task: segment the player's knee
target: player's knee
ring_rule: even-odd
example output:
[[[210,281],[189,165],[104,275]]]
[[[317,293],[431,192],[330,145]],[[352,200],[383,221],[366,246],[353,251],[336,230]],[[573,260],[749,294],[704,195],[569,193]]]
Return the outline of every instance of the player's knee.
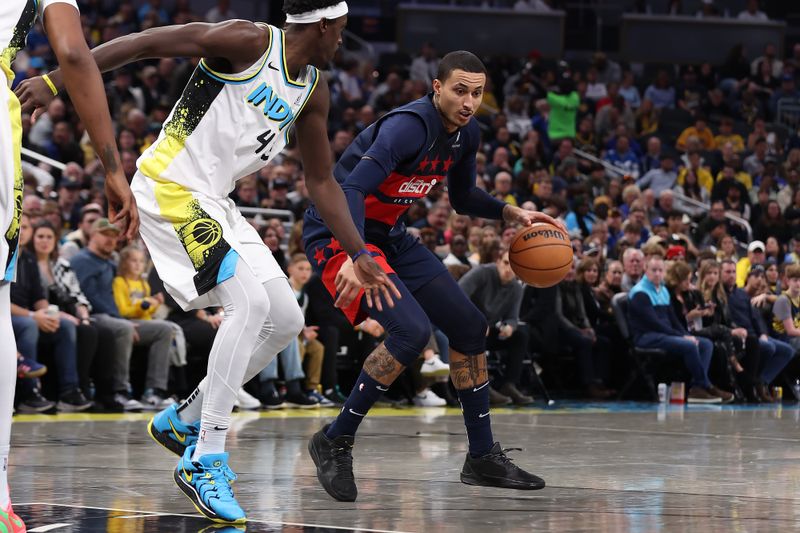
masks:
[[[488,328],[488,323],[486,317],[476,307],[472,306],[457,315],[454,319],[458,325],[457,327],[450,327],[446,333],[452,349],[465,355],[473,355],[485,353],[486,339],[486,335]]]
[[[275,333],[285,338],[287,343],[293,338],[297,337],[301,332],[305,325],[305,319],[301,310],[294,302],[289,302],[294,305],[287,305],[285,309],[282,309],[278,312],[272,313],[271,317]]]
[[[429,321],[420,319],[421,320],[410,320],[397,327],[390,330],[386,342],[387,349],[403,366],[408,366],[416,360],[422,352],[430,339],[431,331]]]

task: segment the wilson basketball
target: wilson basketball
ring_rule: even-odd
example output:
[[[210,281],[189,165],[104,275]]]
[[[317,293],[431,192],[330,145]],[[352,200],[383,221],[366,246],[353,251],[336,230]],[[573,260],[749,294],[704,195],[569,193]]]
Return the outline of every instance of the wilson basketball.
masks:
[[[535,223],[530,226],[522,228],[515,236],[509,251],[509,258],[511,267],[520,279],[531,286],[542,288],[553,286],[563,280],[571,268],[573,260],[573,249],[568,235],[557,227],[547,223]]]

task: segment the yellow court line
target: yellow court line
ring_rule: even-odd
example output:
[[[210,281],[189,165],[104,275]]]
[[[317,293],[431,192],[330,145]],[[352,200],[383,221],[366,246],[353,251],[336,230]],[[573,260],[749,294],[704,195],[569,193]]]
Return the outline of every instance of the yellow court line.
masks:
[[[84,422],[126,422],[149,421],[155,413],[64,413],[52,415],[18,415],[13,418],[15,423]],[[303,418],[333,418],[341,411],[337,408],[317,408],[315,409],[285,409],[274,411],[241,412],[233,415],[234,417],[276,419]],[[405,407],[401,408],[374,408],[370,410],[369,415],[370,419],[385,417],[425,417],[456,416],[461,417],[461,410],[457,408],[428,408]],[[492,409],[492,416],[515,414],[531,414],[536,415],[549,414],[576,414],[574,410],[553,410],[531,407],[517,409],[505,408]],[[602,409],[581,409],[580,413],[601,413],[609,411]]]

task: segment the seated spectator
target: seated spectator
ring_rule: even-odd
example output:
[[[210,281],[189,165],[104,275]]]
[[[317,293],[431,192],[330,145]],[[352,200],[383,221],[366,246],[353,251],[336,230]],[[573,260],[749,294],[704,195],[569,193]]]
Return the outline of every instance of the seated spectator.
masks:
[[[84,206],[80,211],[80,216],[78,226],[76,230],[68,234],[65,239],[66,242],[61,246],[60,255],[65,261],[69,262],[76,253],[87,245],[91,228],[95,221],[103,216],[103,212],[102,208],[99,204],[91,203]]]
[[[746,356],[743,364],[746,374],[755,384],[755,398],[760,401],[772,402],[773,400],[769,385],[794,356],[795,350],[787,343],[772,337],[768,336],[768,328],[761,316],[752,303],[764,280],[763,272],[757,269],[750,272],[747,276],[744,289],[736,287],[736,264],[731,260],[724,260],[721,265],[721,282],[727,297],[727,306],[732,324],[736,327],[741,327],[747,330],[746,347]],[[759,357],[752,357],[752,345],[757,345]]]
[[[707,151],[714,150],[716,147],[713,134],[707,126],[705,117],[700,116],[695,119],[694,125],[686,128],[682,132],[679,136],[676,143],[676,148],[682,152],[687,150],[687,140],[691,137],[695,137],[699,140],[701,149]]]
[[[113,367],[112,374],[107,382],[98,383],[98,396],[111,410],[138,411],[146,408],[144,404],[132,398],[129,388],[130,362],[134,341],[157,346],[156,350],[150,349],[146,387],[150,389],[166,390],[169,370],[169,347],[172,337],[172,330],[139,325],[144,336],[140,337],[133,323],[121,318],[113,293],[113,281],[116,274],[116,266],[112,260],[120,230],[104,217],[93,224],[88,245],[73,257],[70,264],[78,279],[82,290],[91,304],[93,319],[101,334],[106,334],[114,340],[107,348]],[[147,398],[148,408],[152,409],[166,399],[155,394]]]
[[[273,227],[269,225],[264,225],[259,230],[259,234],[263,241],[270,251],[283,272],[286,273],[287,269],[287,262],[285,254],[280,247],[281,238],[277,230]]]
[[[800,265],[792,264],[787,267],[785,273],[787,289],[776,301],[772,308],[772,324],[773,336],[777,339],[790,344],[796,353],[800,348]]]
[[[623,267],[621,261],[608,261],[605,265],[605,271],[603,279],[595,289],[596,298],[602,312],[609,316],[613,316],[613,310],[611,306],[611,302],[613,298],[617,293],[622,292]]]
[[[466,238],[461,235],[455,235],[450,244],[450,253],[444,258],[443,262],[446,266],[457,265],[463,265],[471,268],[473,266],[477,265],[478,263],[470,258]]]
[[[781,211],[778,201],[770,200],[767,204],[766,210],[761,215],[760,219],[756,221],[753,233],[753,238],[763,241],[767,241],[769,237],[773,237],[779,242],[788,242],[791,237],[791,230]]]
[[[669,75],[665,69],[658,72],[655,82],[647,87],[644,94],[644,99],[652,101],[655,108],[659,109],[663,108],[674,109],[675,105],[675,89],[670,85]]]
[[[144,251],[134,246],[129,246],[121,251],[118,272],[112,283],[114,301],[121,317],[132,321],[135,328],[136,344],[142,344],[149,347],[147,379],[142,399],[143,404],[156,410],[162,410],[175,402],[167,393],[167,382],[163,378],[168,375],[170,347],[173,341],[173,325],[167,321],[152,319],[162,302],[152,296],[150,286],[144,278],[146,259]]]
[[[42,221],[34,228],[33,237],[27,246],[27,250],[36,257],[40,276],[46,297],[50,304],[57,305],[62,312],[61,316],[75,324],[77,344],[77,369],[81,391],[86,397],[91,399],[91,371],[98,345],[98,332],[90,320],[90,303],[81,290],[80,285],[68,262],[59,257],[59,248],[55,231],[49,223]]]
[[[556,314],[560,317],[559,340],[563,342],[565,336],[571,338],[565,343],[573,348],[578,358],[582,383],[590,397],[597,399],[606,399],[615,395],[616,391],[606,388],[603,382],[608,369],[609,344],[608,329],[609,316],[604,314],[595,296],[593,289],[599,279],[599,266],[592,257],[581,260],[558,286],[558,293],[556,303]]]
[[[694,190],[698,185],[704,192],[702,197],[706,198],[704,203],[708,203],[708,199],[711,195],[714,183],[714,179],[709,170],[701,165],[701,157],[698,151],[693,151],[688,153],[688,165],[682,168],[678,175],[677,184],[683,187],[683,193],[687,196],[694,197]]]
[[[630,147],[629,139],[625,136],[618,136],[615,149],[608,151],[604,159],[624,171],[635,179],[640,175],[638,158],[635,153]]]
[[[657,197],[664,191],[671,190],[675,185],[677,178],[677,174],[674,169],[674,159],[671,154],[665,153],[660,156],[660,166],[649,171],[636,181],[636,185],[642,190],[650,188]]]
[[[664,274],[664,260],[657,256],[653,256],[648,259],[645,269],[645,274],[629,293],[628,319],[635,345],[644,348],[662,349],[672,356],[680,356],[691,375],[691,381],[687,399],[688,403],[712,403],[729,402],[733,400],[733,395],[714,386],[708,378],[708,370],[711,360],[713,345],[708,339],[693,336],[681,325],[672,308],[669,292],[663,284]]]
[[[523,361],[525,357],[529,338],[527,328],[519,326],[519,316],[523,293],[523,287],[517,280],[508,260],[508,251],[503,251],[494,263],[475,267],[459,280],[459,284],[471,301],[483,312],[490,326],[487,338],[487,350],[505,350],[505,370],[501,384],[496,391],[492,389],[494,403],[506,403],[508,397],[517,405],[525,405],[533,402],[533,398],[524,394],[517,388],[520,382]]]
[[[739,288],[744,287],[747,275],[754,266],[763,264],[765,260],[765,245],[762,241],[756,240],[748,244],[747,252],[747,256],[739,260],[736,264],[736,284]]]
[[[635,248],[628,248],[624,253],[622,257],[622,264],[624,273],[621,282],[621,287],[622,291],[629,291],[642,279],[644,264],[644,256],[642,252]]]
[[[18,349],[25,359],[36,362],[38,358],[40,340],[54,346],[54,362],[59,383],[59,400],[56,407],[63,411],[84,411],[92,406],[81,391],[77,369],[77,347],[76,318],[49,304],[40,277],[36,255],[30,251],[31,232],[28,217],[23,214],[19,240],[21,246],[16,270],[17,280],[11,286],[11,318]],[[22,413],[35,413],[50,410],[54,405],[42,396],[37,378],[21,379],[19,390],[20,402],[17,409]],[[14,341],[5,338],[4,342]]]
[[[724,145],[730,142],[735,153],[739,153],[745,151],[744,140],[739,134],[733,132],[733,120],[729,117],[724,117],[720,123],[719,133],[714,138],[714,148],[721,150]]]
[[[306,376],[304,387],[307,395],[318,402],[322,407],[333,406],[333,403],[321,394],[320,387],[322,368],[324,356],[324,346],[318,339],[318,326],[307,323],[300,335],[296,340],[300,357],[303,365]],[[305,254],[298,253],[293,255],[288,267],[289,273],[288,280],[297,298],[299,305],[305,317],[309,302],[309,297],[304,290],[311,277],[312,271],[311,266]]]

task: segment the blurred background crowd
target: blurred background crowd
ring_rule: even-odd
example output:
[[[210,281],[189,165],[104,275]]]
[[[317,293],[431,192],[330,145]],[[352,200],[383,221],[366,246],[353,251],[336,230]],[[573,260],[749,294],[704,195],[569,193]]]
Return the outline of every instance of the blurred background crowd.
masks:
[[[752,49],[734,45],[723,64],[629,65],[600,50],[565,59],[545,57],[535,49],[523,57],[484,56],[489,73],[482,106],[476,114],[483,134],[476,179],[479,186],[504,201],[562,218],[569,230],[575,257],[574,270],[556,287],[541,290],[521,285],[509,269],[506,249],[518,228],[454,213],[442,183],[408,211],[404,224],[441,260],[488,316],[493,404],[527,404],[545,394],[540,382],[558,396],[607,400],[619,396],[652,398],[651,373],[660,380],[683,381],[706,392],[689,396],[696,401],[728,401],[727,390],[741,401],[774,401],[771,385],[782,385],[788,394],[800,373],[795,354],[800,345],[800,137],[788,111],[800,105],[800,42]],[[20,354],[18,412],[158,409],[193,389],[205,373],[208,352],[221,319],[221,309],[183,312],[164,290],[141,242],[123,242],[107,218],[100,164],[66,95],[59,95],[36,121],[24,114],[24,147],[56,162],[26,158],[22,249],[18,282],[12,290],[14,328]],[[250,219],[288,276],[305,313],[307,327],[270,367],[240,391],[239,408],[311,408],[342,403],[364,358],[385,334],[371,319],[353,329],[337,309],[305,258],[300,236],[303,213],[309,202],[299,155],[291,144],[272,164],[239,182],[231,196]],[[415,54],[355,55],[343,50],[326,73],[332,98],[329,126],[330,152],[337,159],[358,134],[393,108],[427,95],[443,51],[423,42]],[[126,175],[134,176],[137,158],[154,140],[200,58],[143,61],[106,75],[106,91]],[[159,1],[79,0],[86,38],[92,47],[127,33],[162,25],[201,21],[216,22],[238,17],[227,0],[200,12],[191,0]],[[447,382],[447,337],[436,331],[417,365],[385,395],[385,405],[438,406],[455,403]],[[675,325],[666,333],[647,320],[629,320],[621,297],[658,266],[661,257]],[[16,83],[55,67],[46,36],[38,25],[15,63]],[[727,16],[745,20],[768,20],[756,1],[747,1],[739,13],[703,0],[698,16]],[[558,6],[543,0],[521,0],[506,7],[546,11]],[[669,345],[669,337],[693,339],[694,348]],[[500,280],[488,295],[484,275]],[[681,13],[681,2],[670,2],[670,11]]]

